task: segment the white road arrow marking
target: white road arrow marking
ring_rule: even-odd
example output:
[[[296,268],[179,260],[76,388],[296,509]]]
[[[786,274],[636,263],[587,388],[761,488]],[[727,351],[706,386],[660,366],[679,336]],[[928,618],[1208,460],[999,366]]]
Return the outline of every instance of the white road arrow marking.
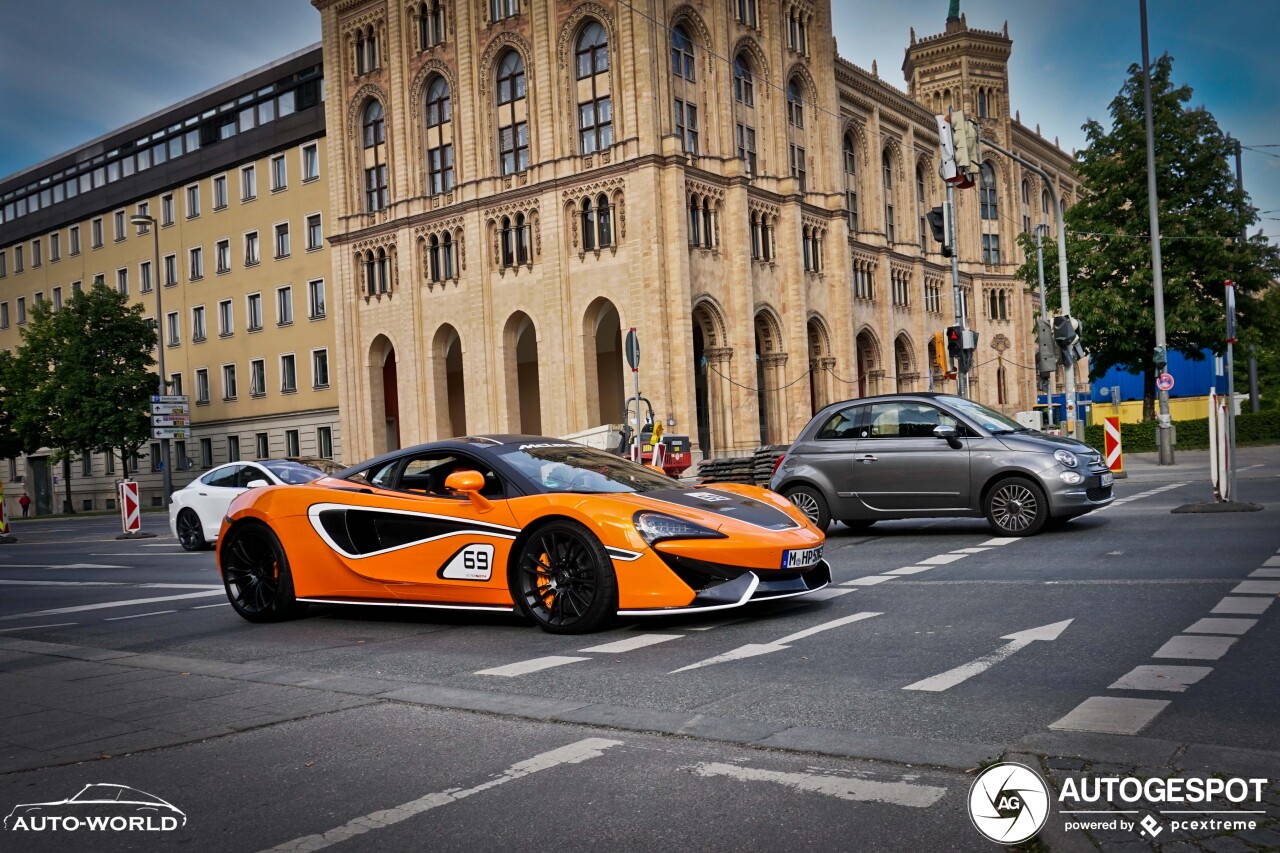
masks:
[[[799,791],[818,793],[846,800],[889,803],[896,805],[923,808],[931,806],[945,795],[946,789],[941,787],[910,783],[905,781],[889,782],[822,774],[774,771],[718,762],[703,762],[691,768],[692,772],[701,777],[726,777],[745,782],[769,782]]]
[[[1011,642],[996,651],[971,662],[907,686],[902,689],[936,692],[944,691],[981,673],[1037,640],[1048,641],[1055,640],[1074,619],[1068,619],[1063,621],[1007,635],[1001,638]]]
[[[668,674],[673,674],[717,664],[758,656],[788,649],[790,643],[809,636],[847,624],[883,614],[875,612],[861,612],[828,622],[791,634],[771,643],[761,644],[748,644],[733,650],[675,670]]]

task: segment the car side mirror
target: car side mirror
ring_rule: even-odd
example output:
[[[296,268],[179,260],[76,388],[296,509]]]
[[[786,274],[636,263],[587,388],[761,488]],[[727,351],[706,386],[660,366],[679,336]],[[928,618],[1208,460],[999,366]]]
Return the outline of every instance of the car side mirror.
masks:
[[[269,486],[269,482],[263,479],[256,479],[249,481],[245,486],[250,489],[254,489]]]
[[[953,425],[937,425],[933,430],[933,435],[938,438],[946,440],[949,446],[955,449],[959,449],[963,447],[962,443],[959,439],[957,430]]]
[[[485,485],[485,476],[476,470],[457,470],[449,474],[445,481],[445,487],[448,491],[465,494],[479,511],[484,512],[492,509],[492,504],[487,498],[480,494]]]

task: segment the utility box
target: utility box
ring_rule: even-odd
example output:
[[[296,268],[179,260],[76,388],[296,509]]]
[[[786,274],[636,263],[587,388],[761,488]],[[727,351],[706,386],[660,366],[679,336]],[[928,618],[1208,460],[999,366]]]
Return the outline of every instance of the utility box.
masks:
[[[1037,410],[1030,411],[1020,411],[1015,413],[1015,418],[1021,426],[1039,431],[1043,429],[1043,422],[1044,412]]]

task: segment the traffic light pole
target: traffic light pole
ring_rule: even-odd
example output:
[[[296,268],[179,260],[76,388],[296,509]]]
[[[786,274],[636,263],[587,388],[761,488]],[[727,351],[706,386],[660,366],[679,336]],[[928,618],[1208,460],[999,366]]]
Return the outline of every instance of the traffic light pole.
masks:
[[[1064,219],[1061,205],[1054,181],[1049,174],[1034,164],[988,139],[980,136],[979,141],[1014,160],[1042,178],[1051,198],[1056,220],[1060,287],[1060,308],[1062,316],[1070,316],[1070,303]],[[1072,426],[1072,435],[1079,440],[1084,441],[1084,420],[1076,415],[1076,398],[1078,378],[1078,360],[1067,357],[1070,364],[1070,380],[1066,390],[1066,399],[1068,423]]]
[[[947,213],[946,220],[948,232],[947,237],[952,248],[951,267],[955,324],[961,328],[961,335],[966,327],[965,304],[960,282],[956,233],[955,187],[950,183],[946,183],[946,201]],[[964,365],[961,363],[957,365],[957,392],[960,397],[969,399],[969,388],[967,371],[963,369]]]

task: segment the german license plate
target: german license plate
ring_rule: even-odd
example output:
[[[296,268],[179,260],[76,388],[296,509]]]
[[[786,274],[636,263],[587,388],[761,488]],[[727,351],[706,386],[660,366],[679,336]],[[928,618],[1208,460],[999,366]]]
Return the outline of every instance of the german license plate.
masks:
[[[810,567],[815,565],[821,560],[823,548],[821,545],[813,548],[783,551],[782,569],[797,569]]]
[[[1112,486],[1114,481],[1114,475],[1111,473],[1105,473],[1101,475],[1101,479],[1100,486],[1105,487]]]

